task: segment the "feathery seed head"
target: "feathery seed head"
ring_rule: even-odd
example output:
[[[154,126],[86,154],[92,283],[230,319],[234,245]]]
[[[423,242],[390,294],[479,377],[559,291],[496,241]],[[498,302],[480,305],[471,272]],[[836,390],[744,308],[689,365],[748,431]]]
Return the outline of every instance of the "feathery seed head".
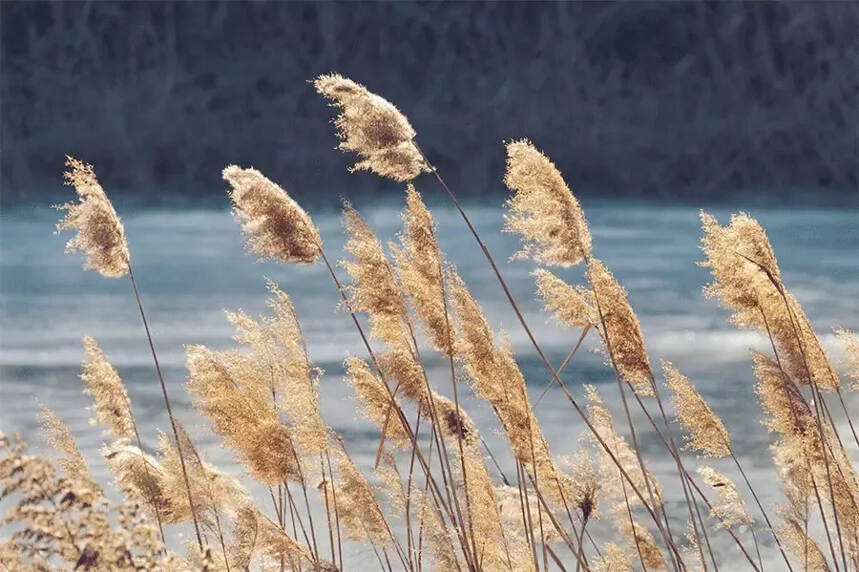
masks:
[[[89,467],[76,443],[74,438],[67,424],[48,407],[41,405],[42,432],[46,441],[54,448],[63,453],[64,457],[60,461],[60,465],[69,477],[84,480],[89,483],[95,483],[90,471]]]
[[[154,510],[163,513],[168,511],[168,502],[164,488],[167,478],[165,470],[155,458],[141,451],[138,447],[129,445],[127,440],[119,440],[104,447],[102,453],[107,462],[108,469],[114,476],[120,488],[124,491],[129,491],[145,500],[147,505]]]
[[[690,380],[668,362],[662,362],[663,370],[668,384],[672,392],[672,398],[678,419],[689,433],[688,438],[688,446],[706,455],[718,458],[724,457],[730,454],[730,437],[722,421],[713,411],[696,389]]]
[[[353,283],[349,288],[350,298],[349,303],[351,311],[367,313],[370,319],[371,334],[378,339],[392,345],[400,343],[406,334],[407,311],[401,289],[396,279],[393,269],[376,236],[351,205],[347,203],[343,211],[344,224],[348,238],[345,249],[353,258],[341,263],[353,279]]]
[[[322,240],[310,217],[283,189],[254,169],[244,169],[231,164],[223,170],[223,177],[232,187],[229,194],[234,206],[233,211],[235,218],[241,222],[248,251],[257,254],[262,258],[278,259],[284,262],[314,263],[321,254]]]
[[[836,337],[842,344],[844,348],[845,358],[845,363],[847,374],[852,380],[851,388],[855,390],[859,391],[859,337],[851,331],[844,329],[840,329],[836,331]]]
[[[825,556],[819,545],[807,532],[807,527],[799,519],[789,516],[785,516],[781,525],[776,527],[775,534],[787,545],[787,549],[796,557],[799,562],[803,562],[808,570],[814,570],[820,572],[829,572],[831,569]]]
[[[642,561],[648,570],[668,570],[667,564],[661,551],[649,530],[627,513],[626,508],[618,507],[615,512],[615,523],[618,530],[628,541],[631,551],[640,555]]]
[[[60,204],[57,209],[66,211],[66,215],[56,226],[58,232],[66,230],[77,230],[78,234],[66,243],[66,252],[81,251],[86,257],[84,268],[96,270],[105,277],[120,277],[128,273],[130,256],[122,223],[114,208],[97,179],[92,166],[68,156],[65,165],[70,169],[64,173],[65,183],[74,187],[80,202]]]
[[[252,475],[263,483],[274,485],[299,478],[296,454],[289,430],[279,419],[266,384],[257,381],[265,375],[257,369],[254,358],[242,354],[212,351],[202,346],[188,346],[187,351],[188,389],[194,398],[194,406],[211,420],[216,431],[239,456]]]
[[[391,408],[391,398],[381,379],[371,371],[370,367],[363,359],[349,356],[343,364],[347,372],[348,382],[353,388],[361,404],[364,415],[379,428],[384,427],[387,420],[386,431],[386,442],[392,443],[398,447],[406,447],[410,442],[408,432],[398,415]]]
[[[177,428],[181,445],[181,454],[184,459],[197,519],[202,524],[214,529],[212,516],[217,512],[233,515],[248,502],[248,494],[237,481],[204,461],[200,456],[183,427],[179,424]],[[180,457],[180,448],[175,446],[165,433],[159,432],[159,445],[163,478],[162,483],[166,507],[162,514],[168,523],[187,522],[193,520]]]
[[[81,378],[85,384],[85,392],[94,397],[94,409],[97,421],[109,428],[117,439],[128,438],[134,435],[134,421],[129,397],[123,382],[116,370],[107,359],[95,340],[89,336],[84,336],[83,343],[85,357],[82,367]]]
[[[235,374],[243,383],[255,385],[263,390],[270,404],[285,414],[290,422],[293,437],[304,453],[320,453],[326,451],[328,444],[328,428],[321,416],[319,409],[318,383],[322,372],[311,363],[303,337],[301,327],[290,299],[274,282],[268,281],[268,289],[272,296],[266,303],[273,314],[255,319],[242,312],[227,312],[227,317],[235,329],[234,339],[250,349],[250,358],[235,363],[243,369]]]
[[[538,482],[555,483],[546,491],[548,496],[563,502],[563,497],[572,498],[570,481],[555,465],[547,443],[528,399],[524,376],[515,360],[509,343],[505,340],[496,348],[492,332],[481,309],[458,274],[451,268],[449,272],[449,279],[459,333],[457,343],[458,358],[462,363],[477,394],[492,405],[512,446],[515,455],[530,471],[536,471]]]
[[[599,558],[594,567],[594,572],[631,572],[633,569],[631,560],[625,551],[617,544],[612,542],[607,542],[603,547],[602,554]]]
[[[756,220],[743,213],[733,215],[729,226],[721,226],[712,215],[702,212],[702,249],[707,259],[699,264],[711,269],[714,281],[705,288],[705,296],[719,299],[720,304],[735,311],[731,320],[740,327],[756,329],[770,335],[777,347],[785,370],[793,378],[805,384],[814,383],[824,389],[833,389],[838,386],[839,381],[809,321],[798,302],[783,285],[775,255],[764,230]]]
[[[416,314],[424,326],[435,349],[448,357],[453,351],[451,347],[454,335],[451,331],[451,320],[446,311],[443,263],[443,255],[437,243],[433,218],[413,185],[409,184],[407,188],[407,208],[403,214],[404,230],[401,236],[402,249],[395,251],[395,262],[398,276],[403,288],[412,302]]]
[[[560,173],[553,163],[526,139],[507,144],[508,161],[505,183],[514,195],[505,202],[509,212],[505,216],[505,231],[521,234],[524,248],[515,254],[513,258],[532,258],[545,264],[565,266],[574,265],[591,255],[591,238],[581,206],[564,181]]]
[[[643,474],[635,452],[622,435],[615,430],[611,413],[605,405],[594,386],[585,384],[586,393],[590,402],[587,408],[589,417],[594,428],[639,491],[651,490],[658,505],[663,503],[662,487],[649,469]],[[599,471],[603,490],[616,501],[615,508],[621,508],[625,510],[626,504],[624,499],[625,481],[615,463],[601,445],[597,445],[600,456]],[[631,505],[640,502],[638,495],[627,497]]]
[[[336,74],[318,76],[313,82],[317,92],[332,102],[332,106],[338,108],[339,114],[334,122],[340,142],[339,149],[356,153],[363,159],[352,167],[351,171],[368,170],[400,182],[407,181],[430,169],[414,142],[415,132],[405,116],[391,103],[368,90],[362,85]]]
[[[618,372],[635,390],[640,395],[653,396],[652,380],[653,376],[639,321],[628,301],[626,290],[619,284],[611,273],[599,259],[593,258],[588,262],[587,277],[592,287],[596,304],[603,323],[598,329],[605,343],[607,352],[613,360]]]
[[[697,471],[707,485],[713,488],[719,494],[719,501],[712,506],[711,512],[712,516],[719,520],[722,527],[729,527],[740,525],[751,525],[755,521],[748,513],[743,499],[737,490],[735,485],[730,479],[707,466],[699,466]]]
[[[390,540],[389,530],[385,517],[372,489],[363,475],[346,452],[340,448],[333,448],[332,453],[337,465],[337,475],[334,482],[339,511],[339,516],[346,529],[348,537],[353,540],[362,540],[367,539],[385,546]]]
[[[547,270],[537,269],[532,274],[535,278],[540,297],[544,300],[545,310],[552,313],[557,321],[570,327],[585,327],[599,324],[599,318],[598,313],[594,305],[592,292],[580,286],[573,287]]]

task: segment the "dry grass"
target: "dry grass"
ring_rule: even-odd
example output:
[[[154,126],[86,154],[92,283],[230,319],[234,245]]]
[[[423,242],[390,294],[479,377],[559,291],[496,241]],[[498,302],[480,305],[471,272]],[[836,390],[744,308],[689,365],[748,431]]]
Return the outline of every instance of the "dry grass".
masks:
[[[592,386],[581,388],[589,405],[583,407],[544,355],[502,277],[500,268],[437,170],[421,152],[408,119],[391,104],[353,81],[332,74],[315,80],[317,91],[335,102],[340,147],[362,158],[355,166],[403,182],[429,172],[458,209],[547,370],[587,429],[573,461],[557,458],[549,448],[510,344],[489,326],[477,300],[438,246],[433,218],[415,187],[408,184],[400,244],[385,248],[352,205],[343,206],[348,258],[340,264],[352,280],[345,285],[326,255],[321,235],[309,216],[283,189],[254,169],[225,168],[236,218],[243,226],[249,252],[286,263],[324,263],[367,353],[346,358],[344,369],[362,410],[381,433],[375,471],[359,467],[320,412],[319,379],[289,295],[270,283],[269,316],[227,312],[238,346],[227,351],[188,346],[188,390],[194,406],[246,470],[244,485],[207,462],[174,416],[151,340],[150,347],[171,422],[171,434],[159,432],[157,454],[146,453],[122,378],[93,338],[84,338],[83,389],[94,399],[94,421],[105,430],[104,456],[122,496],[113,502],[93,478],[70,430],[54,412],[43,411],[45,434],[60,459],[27,455],[23,444],[0,437],[0,499],[10,504],[2,523],[11,536],[0,544],[0,563],[11,569],[70,569],[341,570],[356,565],[344,557],[344,543],[357,543],[372,551],[380,570],[503,570],[716,570],[724,556],[713,551],[710,536],[726,535],[749,569],[763,570],[763,552],[775,552],[786,569],[859,570],[859,482],[850,455],[859,446],[836,372],[800,305],[786,287],[767,236],[756,220],[741,212],[726,226],[702,214],[704,262],[715,278],[705,292],[732,310],[738,327],[757,329],[771,340],[772,353],[752,355],[766,429],[774,434],[773,461],[785,498],[773,517],[767,512],[733,452],[730,431],[684,374],[665,362],[666,385],[656,382],[638,319],[624,289],[595,253],[584,211],[553,163],[527,140],[508,144],[506,231],[520,234],[524,247],[513,256],[555,266],[586,265],[584,285],[572,285],[540,266],[533,272],[547,311],[572,330],[596,330],[623,404],[623,413],[612,412]],[[68,248],[85,252],[87,266],[107,276],[129,275],[146,325],[121,223],[91,167],[70,158],[70,180],[82,198],[58,227],[79,231]],[[476,426],[459,401],[461,391],[470,391],[490,405],[510,449],[490,451]],[[659,454],[676,466],[676,474],[661,484],[647,464],[662,459],[642,453],[636,430],[653,430],[663,446]],[[744,486],[681,452],[672,433],[682,427],[689,448],[704,456],[732,459]],[[837,334],[846,346],[846,375],[857,379],[857,338],[847,331]],[[449,378],[430,376],[423,360],[433,353],[449,362]],[[196,539],[180,550],[172,538],[193,522]],[[683,506],[665,506],[663,491],[681,484]],[[504,454],[516,464],[515,477],[488,462]],[[852,436],[832,420],[836,406],[845,413]],[[636,427],[630,410],[637,405],[649,425]],[[677,420],[670,419],[661,395],[670,392]],[[611,519],[614,528],[587,526],[596,519]],[[453,400],[435,389],[450,382]],[[689,521],[686,533],[676,528],[677,518]],[[247,491],[250,487],[268,493],[257,499]],[[748,511],[749,498],[761,514]]]

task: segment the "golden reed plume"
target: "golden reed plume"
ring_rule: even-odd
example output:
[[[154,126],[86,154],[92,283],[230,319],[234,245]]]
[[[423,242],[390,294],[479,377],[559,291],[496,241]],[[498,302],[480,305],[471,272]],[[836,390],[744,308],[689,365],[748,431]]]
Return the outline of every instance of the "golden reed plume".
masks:
[[[350,311],[363,312],[369,316],[372,336],[394,346],[400,345],[407,334],[406,327],[408,321],[406,304],[399,286],[396,281],[393,268],[384,252],[381,244],[373,232],[352,206],[347,203],[343,210],[343,221],[348,239],[344,249],[353,257],[341,263],[353,279],[352,285],[348,287]]]
[[[544,300],[544,309],[552,314],[558,322],[572,328],[595,326],[601,322],[595,305],[592,291],[581,286],[571,286],[547,270],[537,269],[532,274],[535,278],[538,294]]]
[[[678,420],[688,432],[688,446],[705,455],[717,458],[728,456],[730,452],[730,437],[722,421],[713,411],[688,378],[680,373],[670,362],[662,362],[663,369],[668,385],[672,392],[673,402]]]
[[[526,139],[507,144],[507,170],[504,183],[515,193],[507,202],[508,213],[505,217],[505,231],[521,234],[524,247],[513,258],[532,258],[545,264],[565,266],[577,264],[591,255],[591,238],[581,206],[566,184],[556,166]]]
[[[743,499],[737,490],[736,485],[727,477],[708,466],[701,466],[696,470],[705,483],[713,489],[719,495],[719,501],[711,507],[711,513],[719,522],[720,526],[728,527],[753,524],[754,520],[748,513]]]
[[[706,260],[701,265],[710,268],[714,281],[705,288],[705,296],[719,299],[722,305],[733,310],[732,322],[741,327],[756,329],[770,335],[776,345],[785,371],[792,378],[806,384],[815,384],[822,389],[835,389],[838,385],[838,377],[832,368],[822,347],[798,301],[788,292],[783,284],[775,255],[764,230],[757,221],[744,213],[732,215],[729,226],[721,226],[714,217],[702,211],[701,217],[703,230],[702,247]]]
[[[330,74],[317,77],[313,83],[318,93],[331,101],[333,106],[338,108],[339,114],[334,121],[340,141],[339,149],[356,153],[363,159],[352,166],[353,171],[368,170],[401,182],[410,180],[429,169],[414,141],[415,132],[405,116],[391,103],[357,83],[338,74]]]
[[[123,382],[116,370],[107,359],[96,341],[91,336],[85,336],[83,342],[85,357],[82,367],[81,378],[85,384],[85,392],[92,396],[94,401],[94,410],[97,422],[108,427],[116,439],[130,438],[134,435],[135,426],[129,398]]]
[[[42,432],[47,443],[52,447],[63,454],[59,464],[70,477],[95,483],[88,464],[84,458],[67,424],[53,411],[42,404],[41,408]]]
[[[622,378],[632,386],[639,395],[653,395],[653,377],[650,362],[646,352],[643,336],[638,318],[629,304],[626,291],[616,280],[612,274],[599,259],[593,258],[588,263],[587,276],[592,288],[594,300],[602,323],[598,329],[606,346],[606,353]]]
[[[223,170],[223,178],[233,187],[229,194],[233,204],[234,215],[242,224],[242,228],[247,240],[247,250],[264,258],[276,259],[287,262],[314,263],[320,255],[322,242],[319,232],[308,215],[286,192],[255,169],[244,169],[231,164]]]
[[[290,430],[279,420],[268,385],[270,371],[260,367],[260,363],[251,356],[234,352],[214,352],[202,346],[191,346],[187,348],[188,390],[195,397],[194,406],[212,421],[215,431],[225,439],[228,446],[239,454],[241,460],[255,478],[266,484],[276,485],[289,480],[298,480],[299,472]]]
[[[616,431],[611,413],[605,405],[594,386],[586,385],[585,389],[589,400],[588,409],[589,417],[598,434],[602,437],[615,457],[634,484],[640,491],[649,490],[653,492],[653,501],[659,505],[663,503],[662,488],[650,470],[642,471],[635,452],[622,435]],[[627,482],[622,478],[618,468],[604,449],[600,448],[600,467],[601,489],[615,501],[615,507],[624,509],[627,501],[632,507],[641,500],[630,494]]]
[[[455,335],[451,330],[451,321],[446,308],[446,290],[444,282],[443,256],[437,243],[433,218],[423,201],[420,194],[410,183],[406,190],[407,209],[402,214],[404,230],[401,236],[402,249],[395,249],[394,258],[398,277],[403,290],[408,296],[412,304],[414,312],[423,325],[434,348],[445,356],[450,356],[453,352],[451,345]]]
[[[68,168],[64,175],[66,184],[74,187],[79,197],[79,203],[66,203],[55,208],[66,211],[66,215],[57,225],[57,231],[77,230],[77,234],[66,243],[66,252],[81,251],[86,255],[85,268],[95,270],[106,277],[121,277],[128,273],[130,256],[122,223],[113,206],[98,181],[92,166],[68,156],[65,164]]]
[[[836,336],[842,344],[844,348],[846,372],[852,381],[852,389],[859,391],[859,338],[854,332],[844,329],[840,329],[836,331]]]

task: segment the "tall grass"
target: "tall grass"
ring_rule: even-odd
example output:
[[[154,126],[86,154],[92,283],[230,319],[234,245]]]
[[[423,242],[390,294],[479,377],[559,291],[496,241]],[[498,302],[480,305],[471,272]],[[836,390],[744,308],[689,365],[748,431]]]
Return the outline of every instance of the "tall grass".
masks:
[[[571,352],[558,368],[549,362],[503,277],[502,269],[444,179],[418,145],[414,128],[394,105],[349,79],[329,74],[315,79],[316,90],[334,103],[340,148],[360,156],[352,170],[367,170],[406,184],[402,235],[386,248],[353,205],[343,205],[347,259],[333,264],[312,218],[279,186],[256,170],[229,165],[222,173],[249,253],[289,264],[323,264],[366,353],[344,360],[345,375],[365,416],[379,429],[379,442],[374,467],[358,467],[343,440],[320,414],[319,377],[289,295],[271,282],[267,316],[227,312],[237,347],[224,351],[189,345],[187,390],[194,406],[245,469],[246,486],[206,462],[174,414],[131,265],[123,226],[90,166],[70,158],[68,179],[81,197],[57,228],[78,231],[67,247],[85,252],[87,266],[108,277],[130,276],[171,425],[171,434],[159,433],[157,452],[149,454],[122,380],[94,339],[85,338],[82,377],[97,419],[112,439],[101,450],[123,496],[115,501],[94,479],[66,424],[49,409],[43,413],[45,435],[61,459],[28,455],[22,442],[0,439],[0,497],[11,505],[3,523],[11,533],[0,549],[0,562],[12,570],[54,567],[94,569],[341,570],[368,564],[350,559],[346,544],[367,547],[381,570],[720,570],[738,565],[714,548],[716,537],[726,535],[746,569],[858,570],[859,562],[859,481],[851,457],[859,443],[837,374],[797,299],[788,292],[764,229],[747,214],[736,214],[726,227],[702,212],[702,251],[714,281],[704,291],[731,310],[736,326],[758,330],[771,341],[772,354],[752,353],[766,430],[774,434],[773,460],[784,497],[778,506],[765,507],[733,449],[730,431],[684,374],[663,361],[665,384],[657,380],[636,315],[621,284],[598,257],[584,211],[553,163],[527,140],[508,143],[506,231],[520,235],[524,247],[513,256],[534,261],[536,289],[548,312],[570,329]],[[586,429],[573,460],[564,461],[551,451],[507,336],[492,330],[474,294],[439,247],[433,217],[413,182],[428,173],[458,211],[546,370],[546,383],[556,385]],[[623,408],[618,418],[592,385],[577,391],[564,373],[586,335],[597,332]],[[488,402],[498,427],[478,427],[463,406],[463,391]],[[848,376],[859,378],[859,340],[842,330]],[[585,266],[584,284],[571,285],[547,267]],[[699,460],[704,457],[732,459],[736,475],[721,474]],[[654,431],[661,450],[645,455],[640,440],[641,431]],[[491,450],[480,432],[501,428],[504,448]],[[676,472],[660,481],[648,466],[667,458]],[[431,375],[424,360],[434,353],[448,364],[444,375]],[[681,506],[667,506],[664,491],[680,484]],[[183,547],[175,539],[191,523],[196,536]],[[832,407],[844,413],[850,435],[834,421]],[[498,458],[509,458],[516,474],[504,474]],[[592,526],[596,519],[610,521],[614,528]]]

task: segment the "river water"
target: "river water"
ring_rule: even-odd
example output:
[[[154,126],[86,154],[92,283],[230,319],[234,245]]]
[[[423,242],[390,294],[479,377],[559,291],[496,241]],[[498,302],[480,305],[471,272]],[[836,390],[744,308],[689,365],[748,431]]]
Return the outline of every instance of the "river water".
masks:
[[[209,459],[240,477],[241,471],[201,419],[191,411],[183,389],[185,344],[229,348],[232,334],[222,310],[241,308],[254,315],[265,311],[265,277],[275,280],[292,298],[302,322],[312,359],[326,371],[320,387],[324,418],[341,434],[360,467],[371,467],[379,433],[358,415],[341,373],[345,355],[366,355],[347,315],[337,309],[338,295],[323,267],[260,263],[243,252],[240,230],[228,212],[212,210],[138,210],[123,215],[136,273],[175,409]],[[40,402],[56,410],[70,425],[97,474],[105,475],[98,449],[106,438],[89,423],[90,414],[78,375],[83,334],[95,337],[127,383],[145,441],[152,442],[156,429],[169,427],[144,334],[128,279],[106,279],[82,268],[78,255],[63,255],[63,237],[52,235],[56,212],[4,212],[0,229],[0,430],[20,433],[39,450],[37,411]],[[629,300],[639,315],[652,362],[668,359],[692,379],[731,431],[736,450],[768,505],[780,499],[755,389],[748,348],[768,348],[757,333],[736,330],[726,321],[728,313],[700,295],[709,273],[695,264],[700,259],[698,211],[693,208],[602,204],[587,208],[596,252],[629,291]],[[831,332],[835,327],[859,328],[859,218],[856,210],[767,210],[750,211],[765,227],[778,256],[785,283],[799,299],[835,362],[842,355]],[[442,245],[482,305],[493,326],[506,330],[535,399],[549,379],[473,240],[453,209],[434,208]],[[560,363],[579,335],[554,324],[535,298],[530,261],[505,262],[501,268],[540,345],[555,364]],[[583,424],[557,389],[551,389],[535,410],[554,453],[571,454],[578,448]],[[611,371],[605,367],[591,335],[562,376],[577,397],[583,396],[582,383],[596,383],[623,428],[622,411]],[[642,416],[634,413],[645,458],[666,487],[669,511],[683,519],[683,498],[669,463]],[[501,234],[502,210],[477,205],[467,208],[496,258],[504,262],[517,248],[517,237]],[[503,470],[513,472],[508,451],[489,408],[467,397],[465,403],[493,450],[499,453]],[[361,208],[362,215],[383,239],[393,239],[399,229],[398,204]],[[329,255],[342,258],[343,236],[338,212],[311,212],[322,233]],[[427,360],[431,378],[443,394],[451,393],[444,362],[432,356]],[[714,534],[716,547],[725,560],[742,562],[727,536]],[[572,283],[581,279],[581,268],[559,272]],[[731,466],[716,461],[715,467],[739,481]],[[764,541],[765,559],[777,558],[770,542]],[[719,207],[711,211],[725,222],[730,212]],[[855,392],[847,406],[859,413]]]

